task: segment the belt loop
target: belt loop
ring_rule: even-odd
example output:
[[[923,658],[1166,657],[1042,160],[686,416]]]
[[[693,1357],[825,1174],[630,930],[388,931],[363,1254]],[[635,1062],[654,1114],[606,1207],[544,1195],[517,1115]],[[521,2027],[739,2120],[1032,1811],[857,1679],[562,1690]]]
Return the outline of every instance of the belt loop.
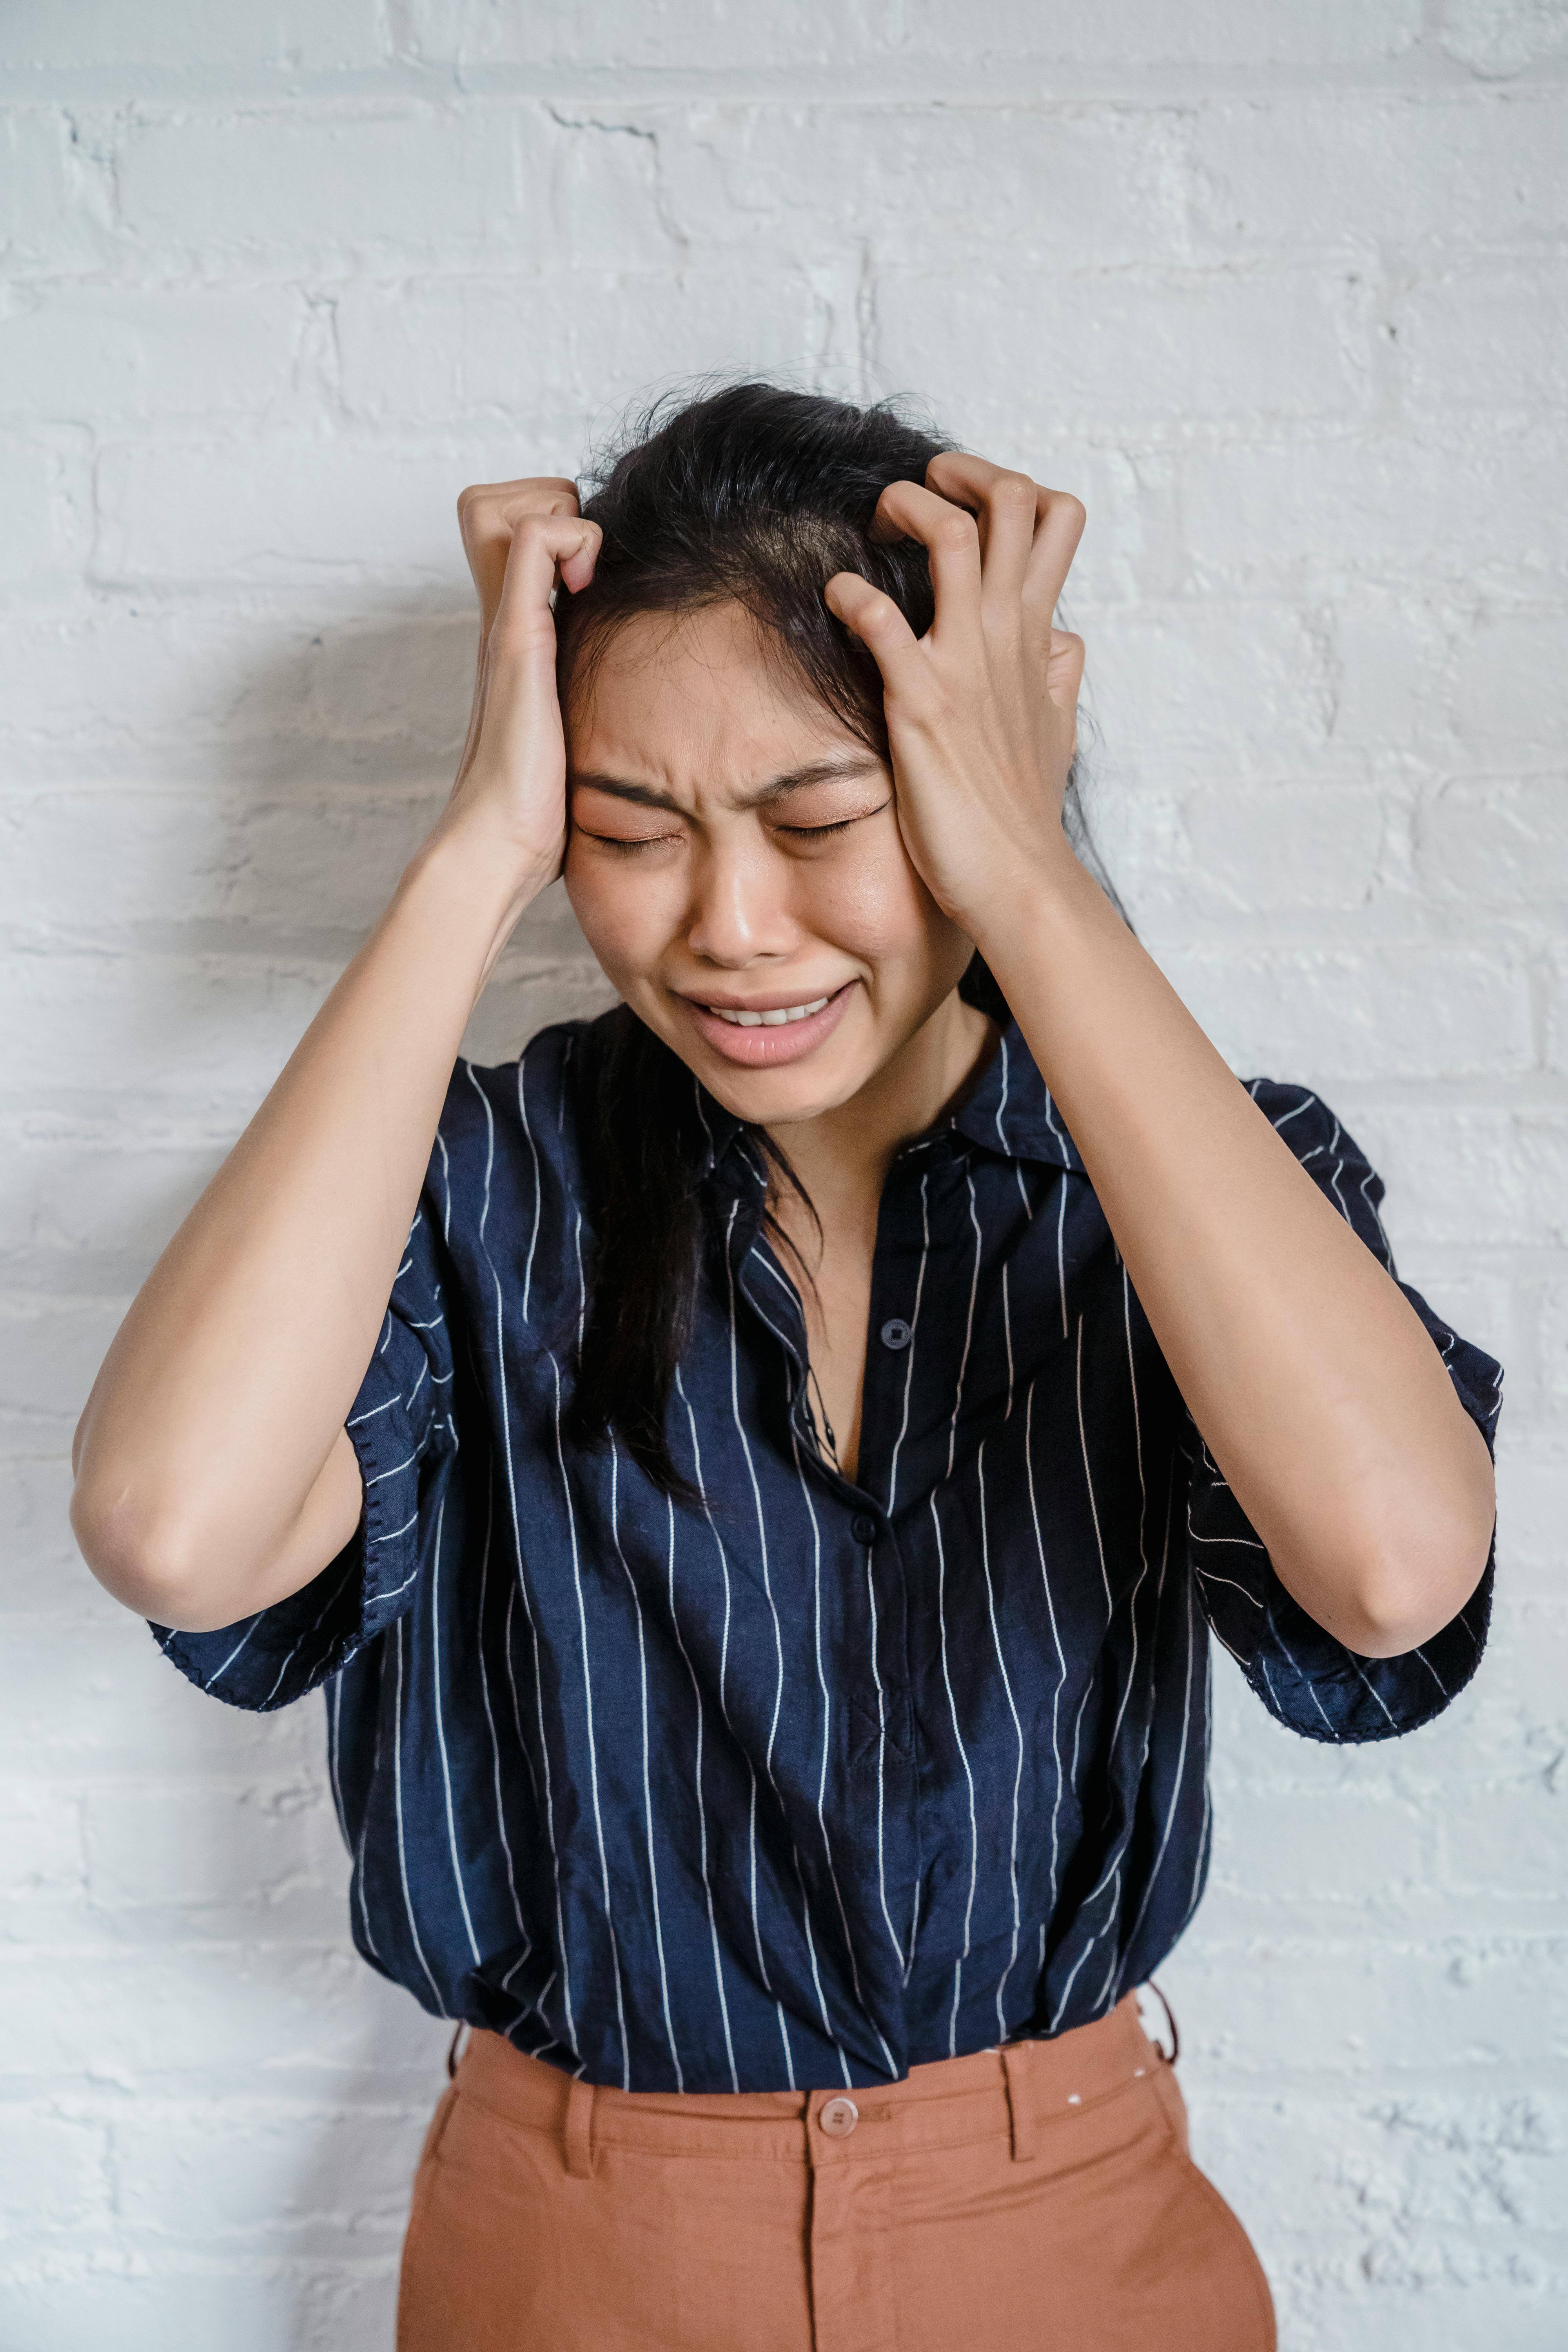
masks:
[[[1027,2042],[1004,2044],[1001,2051],[1005,2077],[1009,2108],[1012,2158],[1016,2161],[1026,2161],[1036,2155],[1036,2117],[1026,2074]]]
[[[1173,2011],[1163,1990],[1151,1978],[1147,1981],[1148,1989],[1159,2000],[1170,2030],[1171,2046],[1168,2053],[1161,2042],[1155,2041],[1154,2045],[1161,2057],[1167,2064],[1174,2065],[1179,2056],[1180,2047],[1179,2032]]]
[[[595,2094],[594,2086],[575,2077],[569,2078],[564,2124],[564,2144],[566,2169],[569,2176],[579,2179],[592,2178],[595,2158],[592,2126]]]

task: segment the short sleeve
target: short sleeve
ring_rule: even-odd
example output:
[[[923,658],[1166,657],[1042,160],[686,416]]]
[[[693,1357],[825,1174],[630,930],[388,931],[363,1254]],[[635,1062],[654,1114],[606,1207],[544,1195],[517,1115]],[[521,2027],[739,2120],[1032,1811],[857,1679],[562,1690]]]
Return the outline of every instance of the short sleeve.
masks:
[[[234,1706],[263,1712],[283,1706],[317,1686],[409,1608],[418,1587],[424,1533],[437,1513],[458,1446],[452,1410],[453,1349],[442,1245],[426,1202],[414,1220],[375,1349],[346,1421],[364,1483],[361,1526],[347,1547],[309,1584],[273,1606],[226,1628],[196,1633],[151,1627],[165,1654],[197,1686]]]
[[[1284,1590],[1263,1546],[1187,1415],[1184,1447],[1189,1462],[1187,1527],[1189,1564],[1212,1631],[1237,1660],[1253,1688],[1279,1720],[1306,1736],[1337,1743],[1384,1739],[1416,1727],[1437,1715],[1474,1674],[1486,1639],[1494,1570],[1495,1538],[1478,1589],[1456,1618],[1419,1649],[1393,1658],[1363,1658],[1334,1639]],[[1330,1108],[1305,1087],[1257,1078],[1247,1089],[1321,1189],[1395,1280],[1399,1279],[1379,1213],[1383,1181]],[[1438,1348],[1457,1394],[1494,1454],[1502,1377],[1500,1366],[1449,1327],[1414,1288],[1398,1286]]]

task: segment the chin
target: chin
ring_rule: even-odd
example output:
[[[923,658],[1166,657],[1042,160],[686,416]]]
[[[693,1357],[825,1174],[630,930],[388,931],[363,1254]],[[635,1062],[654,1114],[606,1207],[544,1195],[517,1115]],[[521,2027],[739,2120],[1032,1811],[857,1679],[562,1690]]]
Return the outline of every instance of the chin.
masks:
[[[710,1094],[731,1113],[749,1123],[770,1128],[805,1121],[838,1108],[858,1093],[874,1073],[868,1068],[841,1066],[815,1072],[806,1063],[775,1070],[744,1070],[705,1055],[703,1067],[689,1063]]]

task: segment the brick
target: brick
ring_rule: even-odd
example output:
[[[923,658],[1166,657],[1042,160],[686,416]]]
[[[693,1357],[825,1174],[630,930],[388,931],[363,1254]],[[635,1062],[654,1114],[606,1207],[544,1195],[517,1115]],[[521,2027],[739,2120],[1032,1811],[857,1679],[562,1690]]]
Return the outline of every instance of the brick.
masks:
[[[383,100],[198,117],[152,116],[127,129],[115,163],[121,214],[132,235],[193,255],[238,257],[262,264],[352,256],[400,264],[460,250],[558,267],[668,266],[677,257],[658,209],[654,142],[637,130],[544,105],[441,105]]]
[[[1445,1874],[1450,1884],[1474,1896],[1502,1891],[1512,1903],[1533,1895],[1548,1905],[1561,1906],[1564,1791],[1561,1784],[1568,1751],[1567,1717],[1552,1729],[1543,1728],[1537,1737],[1534,1773],[1491,1787],[1454,1790],[1445,1799],[1443,1825]],[[1564,1634],[1562,1625],[1552,1629],[1560,1645]]]
[[[1204,0],[1174,16],[1152,0],[1113,0],[1092,17],[1043,16],[1023,0],[994,0],[980,27],[955,20],[938,0],[923,0],[897,13],[896,34],[882,11],[800,5],[761,21],[729,0],[705,0],[667,24],[627,16],[614,0],[584,0],[559,16],[514,15],[477,6],[469,0],[405,0],[406,38],[420,57],[468,64],[575,65],[587,54],[616,68],[824,67],[863,61],[887,71],[890,60],[973,69],[978,59],[1016,87],[1018,68],[1056,63],[1110,64],[1118,70],[1167,65],[1321,65],[1400,57],[1418,39],[1423,21],[1414,0],[1391,0],[1373,11],[1331,0],[1319,10],[1292,15],[1247,7],[1243,0]]]
[[[467,578],[455,521],[456,498],[468,478],[488,478],[455,452],[315,440],[270,445],[265,470],[228,446],[114,444],[106,449],[100,468],[100,572],[115,583],[205,583],[242,574],[259,583],[311,576],[357,583],[362,596],[372,575],[396,568],[405,583],[438,583],[456,597]]]
[[[5,530],[0,534],[0,601],[35,610],[40,605],[79,597],[91,547],[93,519],[92,455],[84,434],[68,427],[30,435],[26,442],[14,436],[0,437],[0,508],[5,514]]]
[[[12,2253],[37,2251],[40,2242],[105,2221],[109,2212],[108,2127],[102,2120],[63,2116],[42,2105],[26,2105],[0,2104],[0,2267]]]
[[[1545,974],[1547,992],[1546,1016],[1546,1055],[1549,1067],[1557,1072],[1568,1071],[1568,958],[1559,944],[1550,951],[1545,961]]]
[[[13,2042],[0,2059],[0,2092],[57,2095],[87,2080],[121,2091],[203,2100],[254,2097],[262,2080],[270,2097],[330,2102],[342,2096],[356,2063],[349,2053],[375,2041],[375,2070],[384,2095],[434,2104],[450,2031],[423,2017],[401,1990],[386,1984],[348,1950],[346,1935],[331,1949],[252,1942],[192,1948],[107,1944],[100,1952],[67,1949],[29,1956],[0,1948],[0,1992],[15,2015],[25,2002],[34,2024],[25,2043]]]
[[[1149,430],[1156,415],[1181,417],[1184,428],[1246,420],[1250,429],[1292,418],[1354,419],[1365,404],[1358,371],[1344,351],[1342,305],[1334,280],[1311,272],[1193,272],[1127,278],[1037,268],[972,268],[963,272],[890,268],[879,273],[875,302],[878,366],[892,385],[919,385],[964,439],[982,447],[1031,403],[1022,387],[1038,385],[1035,399],[1058,423],[1086,437]],[[986,354],[979,380],[973,362],[976,351]]]
[[[1440,37],[1443,47],[1456,59],[1481,75],[1508,76],[1548,60],[1561,58],[1568,47],[1560,12],[1549,0],[1444,0]]]
[[[242,290],[94,288],[41,293],[0,325],[0,411],[43,420],[154,415],[160,420],[270,410],[289,397],[308,311],[300,293],[282,287]]]
[[[1200,251],[1342,250],[1375,268],[1374,247],[1397,244],[1411,253],[1446,255],[1483,244],[1528,245],[1549,239],[1568,226],[1568,197],[1557,163],[1568,129],[1568,111],[1560,88],[1535,86],[1476,92],[1445,88],[1424,92],[1334,89],[1220,99],[1202,108],[1194,123],[1192,219]]]
[[[1189,257],[1183,201],[1188,117],[1173,108],[952,104],[931,107],[732,105],[658,110],[647,118],[659,140],[662,184],[670,217],[697,255],[712,247],[769,253],[814,267],[837,248],[858,257],[873,223],[878,267],[920,268],[944,255],[963,265],[979,243],[1037,269],[1069,255],[1074,270],[1183,262]],[[919,206],[905,206],[899,193],[914,184],[922,190]]]
[[[1215,600],[1155,604],[1079,617],[1094,646],[1090,709],[1116,769],[1140,776],[1146,767],[1158,780],[1208,783],[1218,769],[1227,776],[1298,774],[1303,764],[1324,757],[1332,714],[1332,682],[1324,642],[1300,612],[1284,604],[1225,604]]]
[[[86,1887],[79,1799],[59,1786],[24,1780],[11,1782],[0,1792],[0,1918],[5,1923],[0,1932],[26,1940],[59,1933],[80,1913]]]
[[[193,2251],[239,2249],[279,2253],[349,2254],[377,2243],[395,2252],[405,2221],[408,2192],[436,2094],[433,2072],[429,2098],[399,2105],[356,2102],[333,2108],[255,2097],[196,2103],[149,2097],[114,2122],[112,2147],[120,2210],[132,2229]],[[300,2149],[308,2141],[313,2152],[309,2170],[301,2171]]]
[[[1554,1108],[1488,1108],[1466,1103],[1386,1104],[1352,1100],[1342,1094],[1332,1099],[1389,1187],[1384,1216],[1398,1253],[1434,1244],[1464,1248],[1540,1245],[1562,1247],[1568,1239],[1568,1118]]]
[[[95,1911],[120,1919],[132,1913],[158,1914],[165,1933],[226,1938],[261,1935],[272,1940],[331,1939],[342,1929],[343,1901],[341,1832],[318,1768],[305,1777],[220,1783],[210,1770],[198,1784],[180,1788],[137,1786],[89,1790],[82,1802],[88,1889]]]
[[[128,784],[198,786],[222,810],[225,786],[323,784],[335,780],[451,783],[472,687],[476,610],[467,578],[393,599],[354,583],[353,561],[342,563],[342,604],[282,612],[262,598],[248,612],[216,594],[170,607],[140,596],[43,620],[18,614],[0,635],[0,731],[9,790],[26,793],[42,781],[77,785],[108,779],[123,794]],[[458,461],[431,472],[444,509],[446,487],[473,472]],[[196,534],[180,560],[204,562]],[[212,828],[192,817],[194,837],[206,838]],[[439,533],[431,530],[432,562],[440,561]]]
[[[1561,779],[1493,780],[1448,779],[1425,797],[1417,813],[1415,841],[1416,869],[1424,887],[1448,908],[1543,906],[1568,898],[1568,782]]]
[[[116,1091],[142,1090],[184,1102],[258,1102],[297,1043],[336,975],[334,968],[227,956],[140,958],[136,994],[119,997],[112,1013],[102,1015],[106,987],[113,985],[115,961],[60,954],[48,959],[0,959],[13,1000],[26,1008],[29,1036],[12,1064],[12,1084],[47,1089],[56,1080],[68,1052],[74,1086]],[[89,1007],[100,1007],[90,1024],[83,1021]]]
[[[65,1610],[81,1598],[81,1565],[67,1520],[71,1481],[69,1465],[63,1449],[58,1456],[0,1460],[0,1521],[8,1535],[0,1560],[0,1611],[6,1614]]]
[[[1568,494],[1568,462],[1561,433],[1549,422],[1512,413],[1495,418],[1485,434],[1444,418],[1424,419],[1418,430],[1292,436],[1255,427],[1230,445],[1185,454],[1181,466],[1182,513],[1195,580],[1201,586],[1334,591],[1359,576],[1406,586],[1440,582],[1473,598],[1476,588],[1563,577],[1564,551],[1555,520],[1558,499]]]
[[[1184,806],[1184,829],[1190,844],[1194,889],[1219,905],[1258,912],[1303,908],[1352,908],[1368,899],[1376,883],[1386,815],[1375,795],[1364,790],[1316,789],[1308,794],[1278,787],[1263,791],[1214,790],[1194,792]]]
[[[836,332],[836,306],[852,312],[858,268],[799,265],[779,281],[726,253],[687,268],[674,287],[661,278],[602,271],[591,289],[579,276],[569,285],[554,267],[525,275],[466,274],[358,284],[339,297],[337,323],[345,397],[355,413],[383,425],[437,424],[465,416],[488,420],[500,478],[561,469],[573,477],[607,416],[661,383],[713,368],[789,375],[809,371],[825,339]]]
[[[1254,1928],[1279,1906],[1304,1906],[1322,1919],[1351,1911],[1386,1918],[1405,1888],[1422,1885],[1436,1874],[1436,1836],[1418,1806],[1393,1793],[1344,1787],[1293,1787],[1288,1795],[1291,1831],[1288,1842],[1279,1839],[1282,1790],[1254,1787],[1227,1789],[1215,1803],[1219,1837],[1211,1876],[1213,1927],[1242,1933],[1242,1919]]]
[[[224,5],[226,0],[199,0],[168,18],[155,13],[128,20],[112,0],[65,0],[65,5],[28,5],[16,10],[7,40],[9,65],[68,71],[89,59],[98,67],[246,68],[258,63],[294,73],[379,64],[384,54],[382,13],[372,0],[287,0],[261,10]]]
[[[1542,256],[1524,268],[1493,260],[1484,266],[1422,278],[1393,305],[1390,322],[1397,339],[1400,368],[1412,404],[1422,410],[1464,407],[1506,411],[1560,404],[1567,358],[1568,279]]]
[[[226,2352],[274,2352],[281,2342],[300,2347],[300,2352],[331,2352],[352,2342],[366,2351],[386,2341],[394,2320],[396,2268],[390,2256],[328,2268],[280,2266],[276,2261],[174,2258],[157,2250],[129,2254],[116,2250],[64,2264],[35,2259],[0,2276],[8,2311],[25,2329],[28,2352],[77,2352],[83,2342],[112,2344],[118,2352],[166,2352],[169,2345],[223,2345]]]
[[[1558,659],[1568,614],[1568,602],[1538,609],[1487,608],[1479,615],[1473,631],[1458,651],[1454,691],[1457,724],[1462,740],[1489,766],[1501,752],[1536,756],[1543,764],[1559,767],[1564,727],[1568,725],[1568,667]]]
[[[0,242],[8,273],[17,277],[94,268],[112,247],[111,179],[89,135],[84,137],[79,119],[58,108],[10,106],[0,110]]]
[[[92,1298],[57,1300],[15,1293],[0,1295],[0,1410],[34,1416],[46,1425],[55,1417],[76,1416],[84,1403],[98,1365],[123,1312],[122,1302]]]
[[[1183,998],[1238,1073],[1291,1077],[1319,1071],[1324,1091],[1341,1079],[1470,1074],[1495,1077],[1529,1069],[1532,1058],[1526,975],[1504,958],[1479,951],[1426,948],[1277,952],[1206,947],[1162,952],[1161,962]]]

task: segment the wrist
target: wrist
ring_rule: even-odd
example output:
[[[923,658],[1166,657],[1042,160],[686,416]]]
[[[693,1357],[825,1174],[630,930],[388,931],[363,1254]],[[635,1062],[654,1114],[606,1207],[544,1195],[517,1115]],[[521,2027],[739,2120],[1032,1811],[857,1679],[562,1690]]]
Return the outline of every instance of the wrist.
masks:
[[[443,816],[409,862],[398,884],[395,900],[416,900],[439,906],[479,950],[480,968],[475,990],[478,994],[521,914],[555,876],[556,870],[496,828],[467,815],[457,818]]]
[[[1058,922],[1093,901],[1109,908],[1102,892],[1074,853],[1064,834],[1058,841],[1011,860],[1005,872],[985,894],[984,904],[962,924],[993,970],[1015,950],[1039,942],[1042,925]]]
[[[478,909],[510,909],[513,921],[560,872],[559,848],[547,857],[479,813],[447,811],[437,822],[405,868],[405,880],[423,873],[449,877]]]

